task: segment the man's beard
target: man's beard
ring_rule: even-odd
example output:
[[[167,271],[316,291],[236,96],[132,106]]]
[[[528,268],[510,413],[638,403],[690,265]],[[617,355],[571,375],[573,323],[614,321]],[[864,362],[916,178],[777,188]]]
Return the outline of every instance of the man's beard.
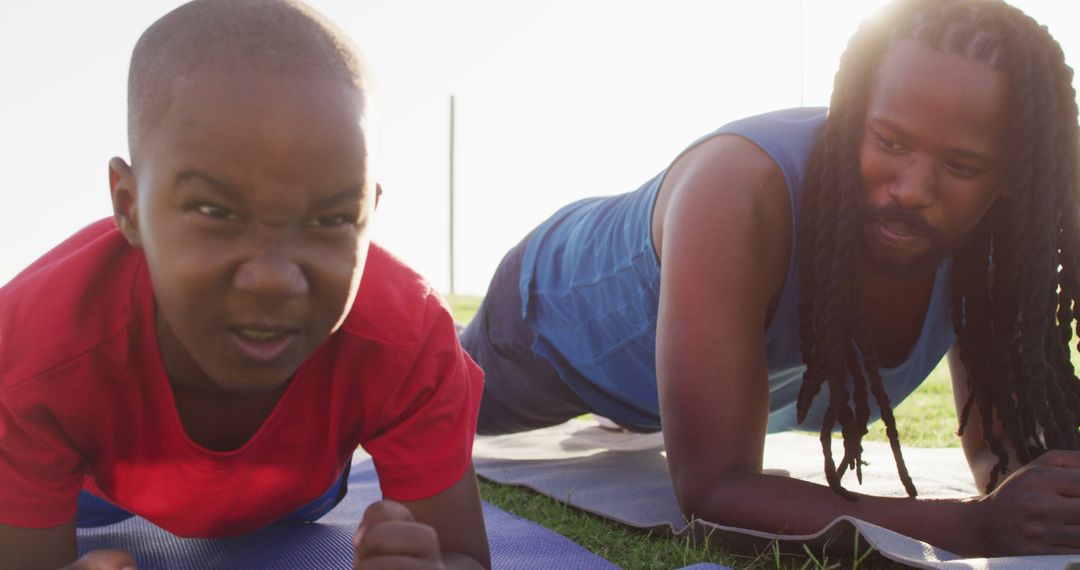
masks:
[[[944,259],[954,255],[957,245],[947,243],[941,233],[916,213],[894,206],[886,206],[872,210],[864,206],[860,211],[860,220],[859,227],[862,234],[859,240],[859,250],[861,259],[870,270],[893,277],[909,277],[932,270]],[[869,235],[872,227],[878,224],[900,225],[908,232],[927,240],[930,245],[924,252],[907,259],[897,259],[883,255],[869,245],[869,241],[878,237]]]

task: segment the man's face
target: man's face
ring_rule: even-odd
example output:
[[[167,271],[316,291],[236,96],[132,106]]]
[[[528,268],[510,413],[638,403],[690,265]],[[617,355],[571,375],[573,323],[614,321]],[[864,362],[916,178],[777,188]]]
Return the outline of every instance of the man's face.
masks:
[[[145,252],[155,292],[158,343],[167,372],[175,383],[242,394],[266,392],[283,386],[303,361],[341,325],[354,299],[366,259],[375,186],[368,178],[362,94],[345,82],[300,77],[196,72],[178,79],[170,108],[157,126],[139,141],[130,171],[116,158],[112,169],[114,205],[126,237]]]
[[[959,56],[939,53],[919,42],[909,40],[897,43],[884,57],[871,90],[860,150],[860,175],[865,190],[862,221],[864,259],[872,270],[904,276],[931,269],[944,257],[950,254],[983,217],[1001,191],[1006,125],[1006,79],[987,65]]]

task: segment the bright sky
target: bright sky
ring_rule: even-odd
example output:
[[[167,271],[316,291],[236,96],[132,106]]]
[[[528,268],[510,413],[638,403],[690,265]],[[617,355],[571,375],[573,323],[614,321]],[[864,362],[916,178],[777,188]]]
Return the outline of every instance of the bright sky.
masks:
[[[656,173],[693,139],[735,118],[785,107],[826,104],[839,55],[858,23],[884,0],[803,0],[763,0],[754,2],[717,0],[312,0],[312,4],[352,35],[374,68],[382,99],[380,169],[376,175],[386,191],[377,214],[374,237],[424,274],[441,290],[449,291],[448,231],[449,95],[457,99],[456,232],[456,291],[482,294],[502,254],[559,206],[582,197],[629,192]],[[3,2],[0,7],[0,171],[5,174],[4,207],[0,209],[0,285],[65,237],[92,221],[110,214],[106,161],[115,155],[127,157],[125,99],[128,58],[138,36],[150,23],[181,2],[163,0],[67,2]],[[1074,68],[1080,65],[1080,1],[1016,0],[1016,4],[1050,28]]]

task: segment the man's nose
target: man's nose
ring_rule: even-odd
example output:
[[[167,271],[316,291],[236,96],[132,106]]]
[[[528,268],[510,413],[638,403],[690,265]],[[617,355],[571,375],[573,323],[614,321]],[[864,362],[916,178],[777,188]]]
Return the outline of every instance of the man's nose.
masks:
[[[907,159],[894,177],[889,187],[889,193],[895,204],[905,209],[916,209],[924,207],[932,203],[936,192],[937,176],[932,161],[925,157],[912,156]]]
[[[239,265],[234,275],[234,285],[236,289],[254,296],[262,301],[279,301],[305,295],[308,291],[308,281],[302,269],[278,247],[261,249],[256,251]]]

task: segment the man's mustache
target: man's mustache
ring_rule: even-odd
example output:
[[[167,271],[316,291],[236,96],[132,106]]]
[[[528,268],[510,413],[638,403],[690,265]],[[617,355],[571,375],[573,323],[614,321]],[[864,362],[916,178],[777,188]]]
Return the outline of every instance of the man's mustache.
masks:
[[[930,225],[926,220],[916,213],[896,206],[885,206],[871,210],[864,210],[864,218],[868,221],[872,221],[887,225],[901,225],[911,233],[920,235],[934,241],[940,241],[942,237],[941,233]]]

